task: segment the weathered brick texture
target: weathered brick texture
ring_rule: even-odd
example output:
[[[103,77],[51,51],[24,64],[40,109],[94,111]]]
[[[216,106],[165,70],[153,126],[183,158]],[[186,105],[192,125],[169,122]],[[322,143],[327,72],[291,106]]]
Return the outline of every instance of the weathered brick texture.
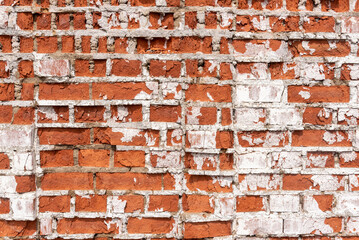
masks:
[[[0,0],[0,239],[226,239],[287,239],[358,240],[359,229],[359,0],[36,0]]]

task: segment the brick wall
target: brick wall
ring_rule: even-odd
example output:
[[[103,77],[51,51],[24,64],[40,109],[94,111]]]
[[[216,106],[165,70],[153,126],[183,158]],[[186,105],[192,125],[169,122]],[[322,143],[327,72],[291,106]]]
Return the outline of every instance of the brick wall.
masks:
[[[181,239],[205,238],[228,239],[259,238],[354,239],[359,232],[359,134],[357,127],[359,120],[358,90],[359,70],[359,0],[62,0],[0,0],[0,238],[43,239]]]

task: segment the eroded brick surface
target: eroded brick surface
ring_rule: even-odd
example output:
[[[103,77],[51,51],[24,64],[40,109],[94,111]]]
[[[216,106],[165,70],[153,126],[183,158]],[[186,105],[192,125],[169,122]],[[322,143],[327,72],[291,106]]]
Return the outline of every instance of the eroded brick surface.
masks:
[[[0,239],[7,239],[241,239],[266,240],[288,239],[359,240],[359,131],[359,57],[359,0],[40,0],[0,0]]]

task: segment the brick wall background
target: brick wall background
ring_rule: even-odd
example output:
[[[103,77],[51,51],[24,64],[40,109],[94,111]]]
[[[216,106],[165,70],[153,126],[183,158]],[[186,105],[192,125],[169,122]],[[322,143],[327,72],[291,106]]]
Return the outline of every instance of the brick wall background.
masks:
[[[55,0],[0,0],[0,237],[34,239],[169,239],[213,238],[222,239],[264,238],[354,239],[359,232],[359,167],[358,96],[359,64],[358,51],[359,23],[359,0]]]

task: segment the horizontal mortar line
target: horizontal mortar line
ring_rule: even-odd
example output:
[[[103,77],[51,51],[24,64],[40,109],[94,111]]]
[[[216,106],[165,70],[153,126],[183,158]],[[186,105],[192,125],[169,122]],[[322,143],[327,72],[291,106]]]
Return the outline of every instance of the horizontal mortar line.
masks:
[[[104,36],[109,37],[145,38],[158,38],[181,37],[194,37],[198,38],[211,37],[215,39],[219,39],[222,37],[232,40],[240,39],[257,40],[303,40],[301,41],[310,40],[347,40],[348,42],[353,41],[359,37],[359,33],[329,32],[304,32],[300,31],[296,32],[271,32],[270,30],[262,32],[243,32],[234,30],[212,29],[197,29],[193,30],[181,29],[166,30],[160,29],[155,30],[147,29],[109,29],[103,30],[97,29],[75,30],[16,30],[9,28],[4,29],[0,29],[0,35],[32,37],[63,36],[74,35],[75,37],[86,36],[93,36],[100,37]],[[347,38],[351,36],[351,40]]]
[[[314,56],[302,56],[294,57],[289,55],[281,57],[275,56],[242,56],[238,53],[228,54],[219,54],[215,53],[211,54],[195,53],[174,53],[152,54],[128,54],[106,53],[107,54],[97,53],[84,54],[82,53],[74,53],[70,55],[65,53],[54,53],[44,54],[32,53],[30,54],[24,54],[23,58],[28,57],[30,58],[27,60],[34,60],[39,59],[36,57],[46,56],[61,60],[83,60],[96,60],[115,59],[138,60],[142,61],[153,60],[203,60],[212,60],[226,62],[236,62],[260,63],[283,62],[300,62],[313,63],[317,62],[321,63],[326,62],[332,63],[333,62],[339,62],[343,64],[348,63],[359,63],[359,58],[355,54],[342,57],[330,56],[326,57]],[[22,56],[22,54],[14,53],[2,53],[0,59],[1,60],[7,60],[10,58]]]
[[[287,10],[283,7],[280,9],[271,10],[265,9],[261,10],[249,9],[238,9],[237,6],[221,7],[223,6],[187,6],[173,7],[161,6],[137,6],[121,5],[117,6],[113,5],[106,5],[106,4],[99,7],[92,6],[84,7],[72,7],[74,6],[59,7],[52,5],[49,8],[49,12],[59,12],[70,11],[81,12],[85,11],[92,12],[115,12],[122,11],[138,13],[145,13],[155,11],[166,12],[181,12],[179,13],[190,11],[213,11],[223,13],[233,13],[237,14],[250,15],[259,14],[263,16],[272,15],[282,16],[284,15],[286,16],[290,14],[296,15],[325,16],[359,16],[359,13],[355,11],[338,12],[332,11],[309,11],[305,10],[297,11],[291,11]],[[35,12],[40,11],[40,8],[34,10],[31,6],[21,6],[11,7],[4,6],[11,10],[16,11],[33,11]]]

